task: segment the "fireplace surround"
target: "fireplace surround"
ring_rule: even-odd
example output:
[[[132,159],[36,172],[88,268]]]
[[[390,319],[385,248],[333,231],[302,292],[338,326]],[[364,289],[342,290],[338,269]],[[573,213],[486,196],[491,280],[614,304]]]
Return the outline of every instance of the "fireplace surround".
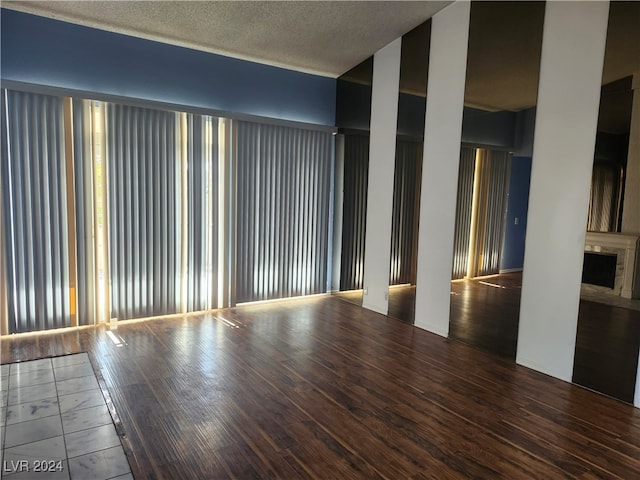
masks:
[[[602,232],[587,232],[585,242],[585,253],[594,253],[606,255],[617,255],[613,288],[588,284],[583,285],[590,290],[607,293],[625,298],[640,298],[640,277],[638,255],[640,237],[636,235]]]

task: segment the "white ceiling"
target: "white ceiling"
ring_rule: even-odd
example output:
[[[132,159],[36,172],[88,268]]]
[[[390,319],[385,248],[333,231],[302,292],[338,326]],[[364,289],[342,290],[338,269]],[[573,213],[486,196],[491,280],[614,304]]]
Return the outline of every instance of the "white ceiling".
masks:
[[[116,32],[255,61],[336,78],[375,52],[432,16],[451,2],[446,1],[176,1],[16,1],[2,0],[4,7]]]

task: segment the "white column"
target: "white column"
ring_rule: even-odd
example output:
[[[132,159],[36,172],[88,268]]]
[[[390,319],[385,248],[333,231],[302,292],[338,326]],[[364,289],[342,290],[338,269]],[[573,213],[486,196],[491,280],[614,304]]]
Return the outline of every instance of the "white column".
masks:
[[[633,91],[632,112],[628,153],[626,170],[625,175],[625,186],[622,221],[622,233],[640,234],[640,203],[640,72],[634,74],[632,86]],[[639,278],[636,282],[640,282]]]
[[[385,314],[388,310],[388,294],[390,267],[391,230],[395,157],[401,45],[401,37],[374,54],[370,135],[370,145],[364,270],[364,284],[363,307]]]
[[[639,408],[640,408],[640,353],[639,351],[638,368],[635,389],[634,401],[634,405]]]
[[[344,153],[345,139],[344,134],[337,134],[335,137],[335,155],[334,170],[333,201],[333,219],[331,223],[333,226],[332,248],[331,255],[332,273],[330,281],[330,291],[340,291],[342,240],[343,208],[344,200]]]
[[[609,6],[608,2],[547,2],[544,23],[527,226],[517,354],[518,363],[566,381],[571,381],[574,355],[586,225],[595,142]]]
[[[626,171],[622,223],[622,232],[636,234],[640,234],[640,209],[636,206],[640,205],[640,72],[634,74],[632,86],[633,92],[633,100],[628,153]],[[640,354],[639,357],[636,381],[634,403],[636,407],[640,408]],[[633,295],[637,298],[640,294],[640,266],[636,265],[636,274]],[[639,257],[636,261],[640,261]]]
[[[470,9],[470,2],[456,2],[432,17],[425,127],[418,248],[418,263],[415,314],[415,325],[442,336],[448,336],[450,311],[450,289],[458,176],[466,70]]]

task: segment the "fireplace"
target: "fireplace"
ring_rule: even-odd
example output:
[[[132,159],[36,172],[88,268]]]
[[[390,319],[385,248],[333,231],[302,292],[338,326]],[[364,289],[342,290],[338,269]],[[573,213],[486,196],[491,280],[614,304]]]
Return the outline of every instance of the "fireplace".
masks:
[[[640,277],[638,260],[639,236],[616,233],[587,232],[585,242],[585,252],[583,272],[583,283],[585,288],[596,291],[620,296],[626,298],[640,298]]]
[[[599,253],[585,252],[584,256],[582,276],[582,283],[610,288],[614,290],[615,282],[617,263],[617,254],[607,253]]]

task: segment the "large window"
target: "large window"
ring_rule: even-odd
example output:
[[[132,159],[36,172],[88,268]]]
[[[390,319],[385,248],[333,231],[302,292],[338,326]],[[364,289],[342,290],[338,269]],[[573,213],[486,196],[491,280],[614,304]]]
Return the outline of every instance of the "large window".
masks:
[[[332,143],[331,134],[309,130],[244,122],[237,122],[237,279],[236,299],[240,302],[322,293],[327,291],[327,267],[328,261],[331,182],[331,157]]]
[[[344,291],[361,289],[363,285],[364,271],[364,259],[366,228],[367,199],[369,156],[369,134],[346,134],[344,138],[344,185],[343,208],[342,243],[340,270],[340,290]]]
[[[461,151],[459,172],[454,243],[454,253],[452,269],[452,279],[481,276],[499,273],[504,229],[504,219],[508,189],[509,165],[510,153],[482,148],[462,147]]]
[[[64,116],[63,99],[56,97],[2,90],[2,162],[0,169],[2,188],[3,249],[7,294],[8,333],[71,326],[73,312],[71,303],[73,295],[69,272],[69,243],[67,209],[67,175],[65,157]]]
[[[8,312],[1,333],[15,333],[120,320],[202,311],[242,302],[327,292],[333,135],[323,131],[222,119],[216,117],[95,101],[2,90],[2,137],[0,241],[0,308]]]
[[[596,162],[594,163],[590,194],[587,229],[588,231],[607,232],[614,232],[618,231],[620,218],[620,209],[622,194],[622,190],[623,170],[621,166],[612,162]]]

